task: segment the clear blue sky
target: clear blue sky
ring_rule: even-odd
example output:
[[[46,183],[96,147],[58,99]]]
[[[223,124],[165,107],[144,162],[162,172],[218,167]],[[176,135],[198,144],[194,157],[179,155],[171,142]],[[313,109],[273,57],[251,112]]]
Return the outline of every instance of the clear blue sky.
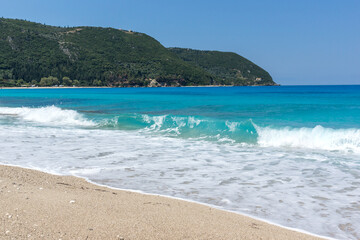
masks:
[[[0,16],[8,18],[18,18],[58,26],[97,26],[130,29],[151,35],[167,47],[182,47],[206,50],[218,50],[235,52],[249,59],[270,72],[276,82],[286,85],[295,84],[360,84],[360,0],[205,0],[58,0],[0,0]]]

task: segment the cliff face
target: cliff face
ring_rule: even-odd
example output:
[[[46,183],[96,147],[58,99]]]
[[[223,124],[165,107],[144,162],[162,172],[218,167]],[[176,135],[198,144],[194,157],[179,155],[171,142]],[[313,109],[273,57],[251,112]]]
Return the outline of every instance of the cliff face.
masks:
[[[210,52],[175,48],[167,49],[154,39],[146,34],[110,28],[86,27],[60,28],[21,20],[0,18],[0,85],[10,86],[29,85],[56,85],[109,86],[182,86],[211,85],[270,85],[274,84],[269,74],[258,66],[234,53]]]

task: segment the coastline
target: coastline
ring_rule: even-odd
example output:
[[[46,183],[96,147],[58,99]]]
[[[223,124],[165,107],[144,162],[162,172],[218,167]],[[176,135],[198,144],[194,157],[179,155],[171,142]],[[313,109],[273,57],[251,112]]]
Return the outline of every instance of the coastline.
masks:
[[[282,86],[279,84],[276,84],[272,85],[248,85],[244,86],[232,85],[207,85],[187,86],[168,86],[148,87],[119,87],[99,86],[74,86],[76,87],[71,86],[67,86],[57,87],[53,86],[47,87],[0,87],[0,91],[2,89],[69,89],[88,88],[179,88],[177,87],[184,88],[195,88],[204,87],[208,88],[217,87],[255,87]]]
[[[243,215],[222,210],[198,203],[161,196],[138,193],[134,191],[119,190],[90,183],[84,179],[71,176],[59,176],[46,173],[35,170],[0,164],[0,199],[2,203],[0,207],[1,217],[0,221],[4,224],[4,228],[0,230],[0,237],[20,237],[54,239],[154,239],[321,239],[323,238],[278,226]]]
[[[87,88],[113,88],[111,87],[103,87],[99,86],[101,87],[93,86],[74,86],[76,87],[70,86],[64,86],[62,87],[0,87],[0,91],[2,89],[70,89]]]

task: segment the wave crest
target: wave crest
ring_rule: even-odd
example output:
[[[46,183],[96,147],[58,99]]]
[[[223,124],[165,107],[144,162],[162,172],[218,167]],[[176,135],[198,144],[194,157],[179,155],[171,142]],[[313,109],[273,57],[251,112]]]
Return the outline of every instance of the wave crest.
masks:
[[[325,128],[319,125],[313,128],[294,128],[286,127],[281,129],[277,129],[268,127],[260,127],[255,125],[258,135],[258,145],[266,147],[292,147],[317,149],[335,151],[342,151],[360,153],[360,129],[339,129]]]
[[[54,106],[45,106],[47,107],[34,108],[24,107],[18,108],[0,107],[0,115],[8,115],[18,117],[26,121],[44,124],[57,125],[69,125],[84,126],[88,127],[91,126],[95,126],[95,123],[91,121],[86,119],[79,113],[77,111],[71,110],[62,109],[58,107]]]
[[[61,109],[55,106],[47,106],[36,108],[23,107],[19,108],[0,107],[0,115],[7,115],[18,118],[23,121],[54,126],[67,126],[92,127],[103,129],[138,130],[152,133],[163,134],[167,136],[225,142],[238,143],[250,145],[257,145],[263,147],[279,147],[302,148],[360,153],[360,129],[353,128],[349,129],[338,129],[326,128],[319,125],[313,128],[304,127],[300,128],[282,127],[284,128],[266,127],[261,127],[253,123],[252,120],[236,121],[220,120],[205,118],[194,116],[151,115],[143,114],[126,114],[114,116],[111,118],[102,118],[95,122],[85,118],[82,114],[74,110]]]

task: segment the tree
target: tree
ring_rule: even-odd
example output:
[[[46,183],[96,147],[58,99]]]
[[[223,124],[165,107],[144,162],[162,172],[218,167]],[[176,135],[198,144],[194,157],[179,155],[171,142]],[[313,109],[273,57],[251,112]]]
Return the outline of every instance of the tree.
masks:
[[[102,84],[101,80],[97,80],[97,79],[93,81],[93,85],[96,86],[102,86]]]
[[[50,76],[49,79],[50,77],[50,81],[52,86],[55,85],[59,85],[60,83],[57,77],[54,77]]]
[[[19,79],[18,81],[17,79],[16,85],[20,87],[26,84],[26,83],[23,79]]]
[[[75,86],[79,86],[80,84],[79,80],[73,80],[73,85]]]
[[[35,80],[32,80],[31,83],[31,85],[37,85],[39,83]]]
[[[43,77],[43,79],[42,77],[39,83],[40,86],[50,86],[49,81],[47,77]]]
[[[51,76],[47,77],[45,77],[41,78],[39,85],[42,86],[50,86],[59,85],[59,81],[58,78]]]
[[[70,86],[74,83],[73,82],[69,77],[63,77],[62,80],[62,84],[66,86]]]

